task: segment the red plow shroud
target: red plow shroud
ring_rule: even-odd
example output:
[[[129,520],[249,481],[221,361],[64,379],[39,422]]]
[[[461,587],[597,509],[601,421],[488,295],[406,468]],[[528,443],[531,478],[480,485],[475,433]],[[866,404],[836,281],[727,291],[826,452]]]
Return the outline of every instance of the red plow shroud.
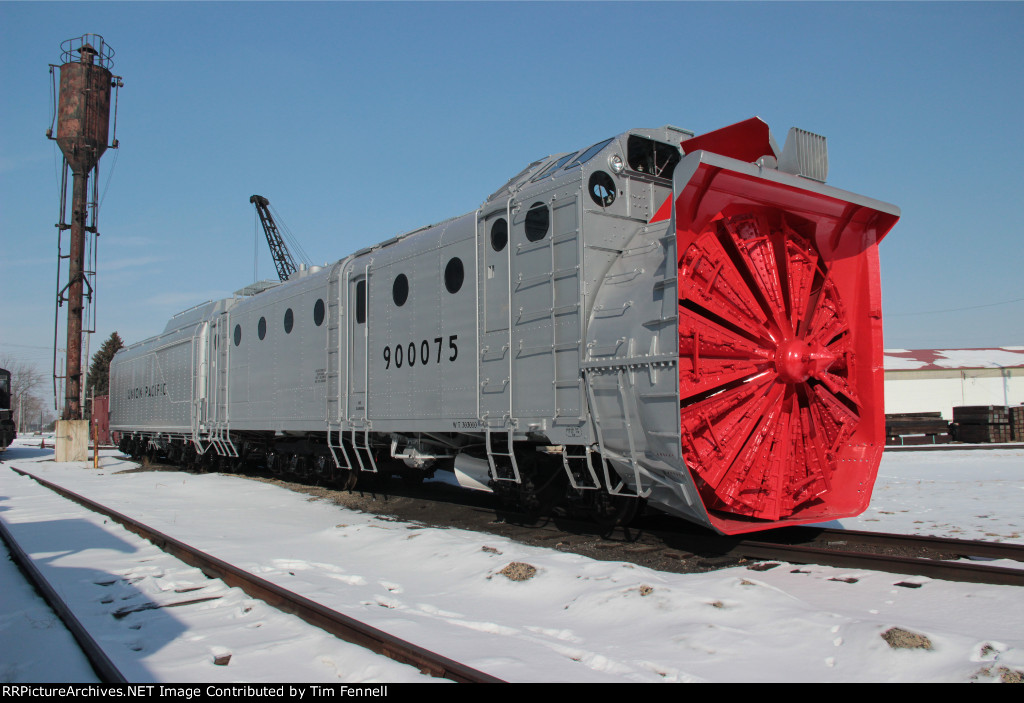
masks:
[[[727,534],[857,515],[867,507],[884,444],[881,302],[877,244],[894,225],[899,215],[866,205],[862,198],[798,178],[708,154],[676,194],[675,213],[679,275],[679,373],[681,439],[683,456],[714,527]]]

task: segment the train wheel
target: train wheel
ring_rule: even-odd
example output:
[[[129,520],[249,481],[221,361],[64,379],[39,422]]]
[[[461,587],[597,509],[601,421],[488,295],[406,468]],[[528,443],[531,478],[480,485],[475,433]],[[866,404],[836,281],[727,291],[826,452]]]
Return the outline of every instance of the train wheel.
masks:
[[[339,485],[339,489],[347,491],[351,491],[355,489],[359,481],[359,474],[358,470],[352,469],[347,469],[342,471],[342,476]]]
[[[561,465],[541,456],[531,444],[515,445],[514,449],[520,482],[493,480],[490,484],[503,511],[518,514],[532,520],[550,514],[557,504],[566,499],[566,477]],[[499,471],[504,471],[508,476],[512,476],[511,462],[507,462],[503,469],[499,463]],[[495,457],[496,463],[505,457]]]
[[[219,458],[211,447],[206,449],[208,450],[198,457],[197,466],[198,473],[205,473],[215,471]]]
[[[317,480],[329,483],[333,483],[334,462],[329,450],[319,447],[313,460],[313,467]]]
[[[311,472],[311,465],[310,456],[299,453],[294,456],[293,467],[294,474],[299,481],[305,481],[310,478]]]
[[[605,528],[613,528],[630,524],[639,513],[644,503],[643,499],[635,496],[619,495],[612,495],[603,490],[588,491],[589,500],[587,511],[590,517],[599,525]]]
[[[183,449],[181,463],[183,468],[187,471],[196,471],[196,463],[198,458],[194,444],[191,442],[187,442]]]
[[[530,515],[537,516],[549,515],[559,503],[565,499],[568,481],[561,461],[538,453],[533,447],[529,447],[524,451],[517,455],[523,474],[523,485],[524,499]]]

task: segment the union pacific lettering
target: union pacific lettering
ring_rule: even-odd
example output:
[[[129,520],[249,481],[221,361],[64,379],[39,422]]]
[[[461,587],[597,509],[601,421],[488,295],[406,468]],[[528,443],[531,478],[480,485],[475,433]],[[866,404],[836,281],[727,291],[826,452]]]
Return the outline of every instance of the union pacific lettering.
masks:
[[[158,383],[152,385],[130,389],[127,394],[128,400],[148,397],[164,396],[168,395],[166,389],[166,383]]]

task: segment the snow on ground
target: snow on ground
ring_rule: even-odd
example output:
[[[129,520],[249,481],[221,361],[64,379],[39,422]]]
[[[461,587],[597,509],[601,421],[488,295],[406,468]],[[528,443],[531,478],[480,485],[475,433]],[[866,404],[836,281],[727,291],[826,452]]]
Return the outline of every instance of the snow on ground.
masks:
[[[1024,543],[1024,449],[930,450],[884,452],[869,510],[857,518],[843,519],[842,524],[848,529],[878,531],[1003,542]]]
[[[106,612],[97,603],[113,595],[131,605],[147,599],[220,596],[195,606],[132,612],[114,623],[104,614],[104,642],[126,662],[132,680],[187,681],[422,681],[414,670],[351,649],[169,559],[119,528],[43,495],[37,484],[6,469],[15,465],[78,491],[228,561],[386,631],[509,681],[653,682],[658,681],[995,681],[1024,673],[1024,592],[1021,588],[954,583],[850,569],[784,565],[762,572],[739,567],[703,574],[671,574],[522,545],[495,536],[422,527],[349,510],[268,484],[221,476],[178,473],[117,473],[131,466],[111,453],[96,471],[86,464],[53,464],[51,452],[14,445],[0,466],[0,517],[14,529],[31,530],[41,544],[34,557],[81,599],[86,612]],[[886,453],[871,506],[863,517],[842,521],[847,528],[1024,542],[1024,450]],[[50,627],[44,615],[29,614],[20,591],[0,581],[0,680],[37,681],[51,675],[33,662],[24,628]],[[894,627],[928,638],[931,649],[892,648],[881,635]],[[537,572],[526,580],[512,581],[501,572],[512,562],[530,563]],[[217,653],[233,655],[226,667],[212,664]],[[78,668],[55,680],[85,680]],[[59,523],[76,520],[74,538]],[[911,580],[919,589],[894,585]]]

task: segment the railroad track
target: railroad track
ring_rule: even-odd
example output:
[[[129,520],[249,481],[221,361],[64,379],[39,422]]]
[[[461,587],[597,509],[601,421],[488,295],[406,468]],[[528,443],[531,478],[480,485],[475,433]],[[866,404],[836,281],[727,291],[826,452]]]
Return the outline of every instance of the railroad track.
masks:
[[[619,529],[612,539],[604,539],[593,523],[572,525],[566,520],[550,520],[541,526],[495,521],[493,508],[474,503],[458,507],[460,514],[475,514],[505,536],[539,545],[594,556],[595,551],[575,550],[574,545],[599,544],[598,558],[629,561],[645,566],[662,567],[649,560],[656,558],[679,565],[696,564],[698,568],[665,569],[675,571],[703,571],[737,565],[762,571],[779,566],[778,562],[825,564],[842,568],[892,572],[904,575],[895,585],[913,588],[921,585],[921,580],[905,577],[917,574],[939,579],[1020,585],[1024,572],[975,563],[949,565],[941,560],[962,556],[1022,561],[1024,546],[982,542],[810,528],[794,528],[755,535],[756,539],[725,538],[683,528],[669,529],[669,520],[645,519],[639,530],[625,536]],[[424,505],[436,502],[420,499],[410,505],[405,518],[423,524]],[[405,500],[390,499],[376,504],[390,514],[392,506]],[[439,674],[457,680],[479,680],[471,677],[460,678],[442,665]],[[229,580],[214,569],[215,565],[199,566],[209,575]],[[834,580],[855,580],[860,575],[839,573]],[[907,554],[889,554],[885,552],[911,552],[914,558],[906,561]],[[453,505],[463,498],[455,493],[449,499]],[[876,551],[866,559],[858,554]],[[162,544],[173,544],[174,540],[166,537]],[[293,485],[294,491],[311,488]],[[479,529],[479,524],[468,529]]]
[[[741,540],[731,551],[749,558],[774,559],[795,563],[811,563],[846,568],[857,568],[955,581],[1001,585],[1024,586],[1024,569],[980,563],[977,559],[1024,561],[1024,545],[930,537],[815,528],[788,528],[762,538]],[[968,561],[949,561],[953,557]]]
[[[637,562],[657,569],[656,560],[669,564],[671,571],[701,571],[738,565],[751,561],[765,562],[774,561],[883,572],[951,581],[1024,587],[1024,564],[1019,568],[986,564],[979,560],[1008,560],[1024,562],[1024,545],[918,536],[803,527],[795,527],[756,534],[752,537],[730,537],[696,532],[688,527],[682,530],[642,527],[604,537],[628,544],[622,551],[626,554],[637,554]],[[565,534],[566,522],[560,520],[558,529],[552,526],[524,528],[550,532],[549,540]],[[569,551],[576,551],[571,543],[586,534],[586,528],[577,524],[566,540]]]
[[[423,523],[422,504],[437,505],[440,500],[451,509],[435,520],[428,518],[426,524],[491,532],[520,541],[604,559],[620,559],[656,569],[680,572],[704,571],[731,566],[751,560],[785,562],[861,569],[963,582],[1024,586],[1024,569],[984,564],[977,560],[1010,560],[1024,563],[1024,545],[932,537],[806,527],[793,527],[733,537],[717,535],[667,517],[639,520],[634,527],[609,531],[589,522],[564,517],[539,519],[498,509],[502,520],[480,519],[481,495],[452,490],[430,499],[396,485],[390,495],[413,502],[413,509],[394,513],[401,518]],[[361,504],[357,509],[392,512],[394,501],[385,509]],[[299,484],[285,484],[298,491],[310,488]],[[483,509],[493,517],[493,506]],[[617,551],[614,544],[626,545]]]
[[[642,518],[630,528],[603,529],[592,523],[566,518],[537,520],[521,514],[505,513],[505,521],[497,525],[449,525],[495,532],[514,539],[602,558],[619,558],[652,568],[679,572],[704,571],[736,565],[749,560],[786,562],[862,569],[952,581],[1002,585],[1024,586],[1024,569],[981,563],[988,560],[1005,560],[1024,562],[1024,545],[948,538],[809,527],[791,527],[740,536],[717,535],[666,516],[650,519]],[[464,507],[470,512],[480,509],[477,500],[469,500]],[[599,543],[599,549],[576,549],[578,545]],[[617,551],[612,547],[615,542],[629,545]]]
[[[735,565],[749,560],[786,562],[862,569],[952,581],[1002,585],[1024,586],[1024,569],[986,564],[981,560],[1006,560],[1024,562],[1024,545],[981,541],[810,527],[792,527],[734,537],[717,535],[670,519],[640,520],[634,527],[608,532],[591,523],[564,518],[547,519],[533,525],[529,516],[506,513],[506,523],[468,528],[489,530],[511,538],[542,545],[554,546],[595,557],[594,549],[577,549],[576,545],[604,541],[599,558],[620,558],[653,568],[674,571],[703,571]],[[629,545],[617,552],[612,545],[617,542]],[[465,507],[471,511],[479,508],[475,500]]]
[[[5,543],[12,558],[19,566],[63,623],[98,676],[103,683],[127,683],[127,681],[70,608],[65,603],[56,590],[52,587],[17,541],[4,523],[0,519],[0,538]]]
[[[11,467],[13,471],[33,479],[41,485],[82,506],[109,518],[183,562],[199,569],[209,577],[219,579],[229,586],[236,587],[278,609],[294,615],[335,636],[402,663],[414,666],[425,674],[464,683],[498,683],[504,681],[384,632],[258,577],[94,501],[23,470]],[[100,676],[107,682],[126,682],[124,678],[74,616],[54,589],[50,587],[8,531],[3,528],[3,537],[19,560],[51,606],[65,622]]]
[[[1024,546],[984,542],[801,527],[756,534],[753,538],[723,537],[692,529],[666,528],[668,521],[648,520],[625,535],[620,528],[610,540],[592,523],[574,523],[566,519],[548,520],[539,525],[529,525],[506,513],[505,520],[494,521],[494,509],[480,506],[480,502],[453,495],[446,497],[447,504],[455,508],[452,514],[473,515],[480,521],[473,525],[452,522],[448,525],[493,532],[521,541],[605,559],[622,560],[671,571],[706,571],[740,564],[756,570],[773,568],[773,562],[815,564],[949,580],[1005,585],[1024,585],[1024,570],[993,566],[985,563],[947,561],[960,557],[1024,561]],[[409,499],[411,508],[404,517],[423,524],[424,504],[436,504],[431,499],[404,497],[380,501],[376,510],[391,513],[391,508]],[[472,671],[465,677],[443,662],[431,671],[418,660],[410,662],[428,672],[462,681],[497,680],[491,677],[476,679]],[[232,581],[228,570],[218,570],[218,564],[190,562],[233,585],[238,585],[261,599],[264,595]],[[176,547],[176,540],[165,536],[152,539],[161,546]],[[131,529],[131,520],[115,513],[111,515]],[[307,619],[320,626],[315,607]],[[920,586],[910,578],[897,584],[909,587]],[[385,641],[377,645],[381,652],[392,645]],[[269,593],[265,599],[275,605],[275,594]],[[296,491],[311,488],[298,485],[290,486]],[[362,636],[358,631],[354,636],[357,643]],[[447,524],[430,520],[426,524]]]
[[[535,545],[553,547],[603,559],[620,559],[656,569],[679,572],[704,571],[736,565],[750,560],[787,562],[869,570],[963,582],[1024,586],[1024,563],[1021,569],[983,563],[978,560],[1008,560],[1024,562],[1024,545],[933,537],[807,527],[793,527],[733,537],[717,535],[664,516],[640,519],[633,527],[609,531],[589,522],[564,517],[539,519],[499,510],[503,520],[479,520],[481,502],[476,494],[464,498],[448,492],[443,499],[448,506],[461,506],[462,510],[445,513],[445,521],[426,523],[490,532]],[[419,504],[435,502],[397,487],[393,494]],[[397,513],[398,517],[423,522],[423,512],[417,508]]]

